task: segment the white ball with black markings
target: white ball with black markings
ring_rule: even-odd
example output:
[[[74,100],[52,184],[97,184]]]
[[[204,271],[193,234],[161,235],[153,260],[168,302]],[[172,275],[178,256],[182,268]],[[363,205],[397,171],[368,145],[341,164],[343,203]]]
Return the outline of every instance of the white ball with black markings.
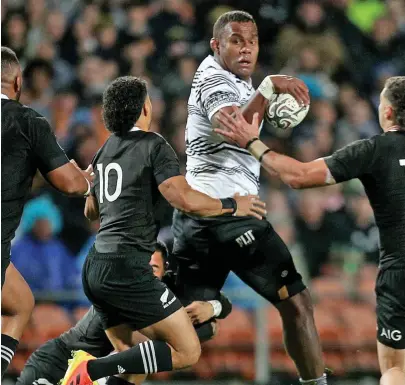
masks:
[[[306,116],[309,110],[309,105],[305,106],[301,106],[292,95],[288,94],[274,94],[270,101],[265,115],[267,120],[274,128],[278,129],[287,130],[296,126],[302,122]]]

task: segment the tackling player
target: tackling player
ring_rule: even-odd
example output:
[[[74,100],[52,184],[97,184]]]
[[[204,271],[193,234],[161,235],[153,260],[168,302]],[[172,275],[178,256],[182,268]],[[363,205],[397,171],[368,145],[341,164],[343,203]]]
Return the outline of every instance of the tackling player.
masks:
[[[298,370],[302,383],[320,385],[327,383],[320,342],[315,325],[310,295],[295,267],[289,250],[268,221],[254,218],[197,218],[189,213],[175,211],[173,229],[175,239],[173,251],[179,262],[179,276],[187,283],[186,296],[200,286],[221,289],[230,270],[262,296],[276,306],[282,317],[286,347]],[[258,33],[255,21],[251,15],[242,11],[231,11],[220,16],[214,25],[211,46],[214,56],[208,56],[200,65],[195,75],[188,103],[188,117],[186,130],[187,180],[193,188],[216,198],[222,198],[236,194],[258,194],[260,163],[246,150],[228,142],[213,130],[219,126],[218,118],[221,111],[232,111],[232,105],[236,104],[249,122],[257,111],[260,122],[274,92],[292,94],[300,104],[309,104],[308,89],[301,80],[286,76],[266,76],[255,93],[251,79],[257,60],[259,50]],[[190,268],[196,261],[202,268],[197,273]]]
[[[395,370],[385,375],[393,367],[405,372],[405,200],[405,76],[389,78],[380,94],[379,121],[384,133],[369,139],[356,141],[328,157],[304,163],[272,151],[258,139],[259,131],[259,116],[256,114],[251,125],[234,106],[235,118],[227,113],[222,113],[219,120],[226,129],[216,129],[217,132],[236,142],[242,148],[246,148],[257,159],[261,160],[262,167],[292,187],[297,189],[330,185],[357,178],[362,182],[373,209],[380,236],[380,268],[376,284],[377,306],[377,339],[379,361],[385,384],[396,384],[388,381],[390,377],[400,376]]]
[[[2,323],[1,346],[1,374],[2,378],[13,357],[23,331],[30,318],[34,305],[34,299],[29,286],[18,271],[10,261],[10,254],[11,242],[15,235],[35,174],[39,170],[52,186],[64,193],[74,196],[86,196],[90,191],[90,183],[93,179],[91,167],[85,171],[80,170],[74,163],[70,163],[64,152],[58,144],[51,128],[45,118],[30,108],[19,103],[22,86],[22,73],[20,65],[15,53],[7,47],[1,47],[1,140],[2,144],[1,153],[1,179],[1,200],[2,206],[1,221],[2,225],[1,234],[1,303]]]
[[[49,341],[36,350],[29,358],[17,381],[17,385],[36,385],[41,384],[56,385],[64,375],[68,367],[68,361],[71,357],[71,351],[82,350],[96,357],[104,357],[112,352],[113,348],[104,331],[99,317],[92,306],[81,320],[72,328],[59,337]],[[194,326],[201,342],[205,342],[213,337],[216,331],[215,318],[226,318],[232,310],[232,306],[229,300],[221,293],[211,299],[211,303],[207,301],[196,301],[186,307],[190,317],[198,318],[199,322]],[[174,289],[173,277],[168,270],[168,252],[165,245],[159,242],[156,246],[156,251],[152,256],[150,262],[154,275],[165,282],[170,287]],[[133,336],[134,344],[146,340],[136,331]],[[120,381],[115,377],[110,377],[108,384]],[[214,314],[214,306],[220,307],[219,313]],[[101,380],[97,381],[101,385]]]
[[[178,160],[173,150],[162,136],[149,131],[152,115],[152,110],[145,81],[134,77],[123,77],[115,80],[108,86],[103,95],[103,115],[106,126],[113,133],[96,155],[93,161],[96,175],[92,194],[86,200],[85,215],[92,220],[101,219],[101,224],[95,242],[85,261],[82,274],[84,290],[99,315],[105,331],[117,354],[97,359],[81,351],[76,354],[61,384],[85,385],[103,377],[123,373],[131,375],[153,373],[184,368],[197,362],[201,351],[200,343],[188,316],[180,302],[166,286],[154,276],[149,265],[150,256],[154,251],[158,229],[154,210],[162,196],[173,206],[181,210],[200,216],[228,215],[261,217],[265,212],[263,204],[256,195],[222,199],[215,199],[192,189],[180,173]],[[138,331],[150,339],[132,347],[132,331]],[[132,382],[130,375],[127,380]]]

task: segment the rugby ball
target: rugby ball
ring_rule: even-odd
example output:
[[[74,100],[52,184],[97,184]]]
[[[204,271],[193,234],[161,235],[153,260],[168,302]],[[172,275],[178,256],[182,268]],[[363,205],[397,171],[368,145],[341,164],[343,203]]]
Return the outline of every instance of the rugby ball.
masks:
[[[302,122],[306,116],[309,110],[309,105],[305,106],[301,106],[292,95],[288,94],[274,94],[272,98],[269,103],[265,116],[267,121],[275,128],[285,130],[292,128],[296,126]]]

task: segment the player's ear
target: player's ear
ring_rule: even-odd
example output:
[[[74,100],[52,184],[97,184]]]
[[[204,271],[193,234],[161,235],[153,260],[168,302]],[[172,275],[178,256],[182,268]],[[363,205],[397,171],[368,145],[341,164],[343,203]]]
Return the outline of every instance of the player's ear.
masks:
[[[21,91],[22,87],[22,76],[17,75],[15,78],[13,88],[14,86],[14,92],[18,94]]]
[[[384,115],[385,119],[390,121],[393,120],[394,115],[394,111],[392,107],[393,106],[388,106],[385,108]]]
[[[210,42],[210,46],[212,50],[214,53],[219,54],[219,41],[215,38],[211,38]]]

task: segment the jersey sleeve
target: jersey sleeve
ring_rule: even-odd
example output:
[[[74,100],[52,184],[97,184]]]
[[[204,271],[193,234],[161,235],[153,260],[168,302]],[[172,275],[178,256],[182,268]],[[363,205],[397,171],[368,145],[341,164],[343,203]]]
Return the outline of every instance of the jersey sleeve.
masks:
[[[376,138],[359,140],[350,144],[339,150],[330,156],[325,158],[324,159],[332,175],[337,183],[347,181],[351,179],[360,178],[365,175],[372,173],[374,164]]]
[[[151,155],[151,160],[154,174],[156,182],[158,186],[163,182],[168,179],[172,177],[181,175],[180,170],[179,162],[177,157],[173,149],[165,139],[157,135],[155,136],[157,137],[156,144],[152,146]]]
[[[69,162],[69,160],[63,150],[58,143],[54,134],[53,133],[49,124],[45,118],[40,116],[34,116],[30,118],[29,125],[30,135],[32,147],[38,163],[38,168],[44,175],[60,167]]]
[[[235,105],[240,106],[240,94],[230,75],[226,71],[220,70],[215,70],[204,78],[200,87],[200,91],[202,107],[210,121],[214,114],[224,107]]]

